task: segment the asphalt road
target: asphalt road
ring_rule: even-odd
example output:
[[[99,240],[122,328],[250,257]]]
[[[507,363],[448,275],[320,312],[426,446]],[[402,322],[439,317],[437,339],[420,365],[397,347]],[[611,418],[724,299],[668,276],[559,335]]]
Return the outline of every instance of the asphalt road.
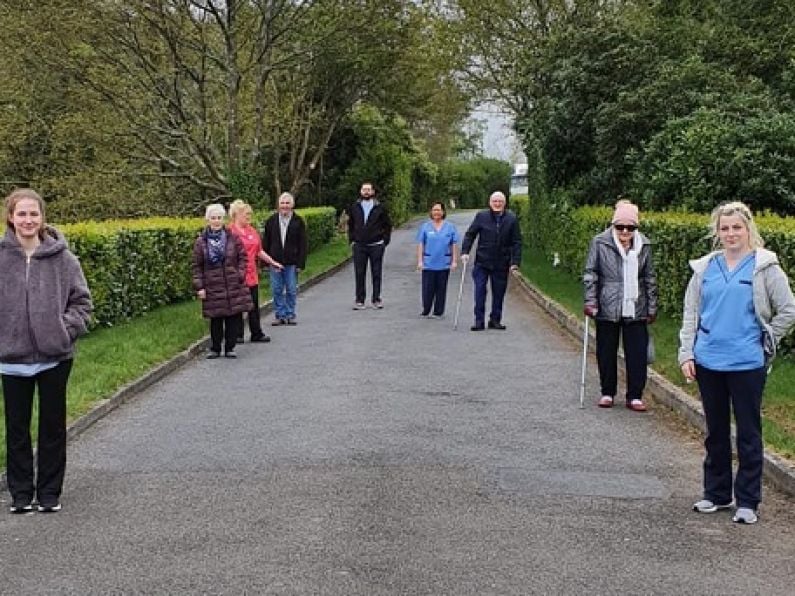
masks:
[[[446,320],[419,319],[419,275],[414,269],[414,229],[397,231],[385,257],[384,310],[354,311],[351,266],[299,297],[299,326],[272,328],[272,344],[240,346],[238,361],[197,359],[96,424],[71,445],[62,513],[54,515],[0,516],[0,591],[4,594],[312,594],[335,595],[422,594],[476,595],[491,594],[792,594],[795,581],[795,512],[792,501],[767,490],[757,526],[732,525],[730,512],[705,517],[689,510],[700,494],[701,447],[695,439],[671,427],[656,413],[638,414],[625,409],[578,408],[579,348],[518,294],[508,295],[504,331],[470,332],[472,282],[467,280],[460,329],[451,330],[459,276],[452,277]],[[598,397],[593,365],[589,377],[589,402]],[[453,216],[462,231],[472,214]]]

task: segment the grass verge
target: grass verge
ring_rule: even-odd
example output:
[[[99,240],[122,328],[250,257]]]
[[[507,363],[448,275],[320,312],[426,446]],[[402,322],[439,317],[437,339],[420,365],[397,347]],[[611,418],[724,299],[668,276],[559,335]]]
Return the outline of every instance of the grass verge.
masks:
[[[791,460],[795,460],[795,393],[792,389],[795,385],[795,359],[791,355],[775,359],[772,373],[768,376],[763,405],[763,432],[766,446]],[[555,268],[542,256],[525,246],[522,269],[524,276],[544,293],[555,300],[572,313],[579,315],[582,311],[583,291],[581,281],[565,271]],[[697,395],[697,386],[685,384],[677,361],[679,321],[663,313],[650,328],[655,342],[657,360],[651,367],[691,395]]]
[[[98,401],[109,397],[126,384],[136,379],[157,365],[168,360],[208,334],[208,322],[202,318],[200,306],[196,300],[160,308],[143,316],[113,327],[96,329],[78,342],[74,366],[69,383],[67,401],[67,415],[70,422],[89,411]],[[327,271],[347,258],[351,251],[345,238],[341,237],[309,254],[306,268],[299,276],[299,281],[303,282]],[[5,424],[0,429],[0,468],[5,468]],[[266,275],[262,276],[260,296],[264,298],[271,294]],[[32,435],[35,441],[37,430],[37,413],[34,408]],[[0,416],[4,417],[3,404],[0,400]]]

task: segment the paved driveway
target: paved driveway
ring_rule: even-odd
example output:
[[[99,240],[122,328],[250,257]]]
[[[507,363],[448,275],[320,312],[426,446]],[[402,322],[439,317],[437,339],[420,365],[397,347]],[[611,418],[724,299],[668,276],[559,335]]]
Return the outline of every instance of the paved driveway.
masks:
[[[729,513],[702,517],[688,510],[700,493],[700,445],[662,422],[658,415],[578,407],[579,349],[521,296],[509,295],[504,320],[509,330],[471,333],[471,279],[467,283],[460,330],[451,330],[458,275],[451,280],[447,320],[419,319],[419,275],[414,269],[413,229],[396,232],[385,263],[384,310],[353,311],[353,274],[350,267],[301,295],[298,327],[272,329],[273,344],[240,346],[238,360],[194,361],[98,423],[70,446],[64,508],[58,515],[0,516],[0,592],[10,594],[362,594],[792,594],[795,577],[795,515],[791,501],[768,491],[759,524],[747,528],[731,524]],[[471,213],[453,217],[462,232]],[[590,396],[599,390],[594,376],[589,377]]]

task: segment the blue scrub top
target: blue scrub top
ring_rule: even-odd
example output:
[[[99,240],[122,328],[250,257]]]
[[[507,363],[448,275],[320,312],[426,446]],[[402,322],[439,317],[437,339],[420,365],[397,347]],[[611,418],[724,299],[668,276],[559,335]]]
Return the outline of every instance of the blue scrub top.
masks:
[[[429,270],[443,270],[451,268],[453,245],[460,242],[460,238],[454,225],[446,221],[443,222],[441,228],[437,231],[434,227],[431,219],[420,225],[416,238],[416,242],[423,245],[423,268]]]
[[[700,315],[694,353],[695,360],[700,365],[715,371],[732,371],[753,370],[764,366],[763,331],[755,313],[753,301],[753,275],[755,264],[755,253],[750,253],[729,272],[723,254],[712,259],[705,272],[702,284]]]

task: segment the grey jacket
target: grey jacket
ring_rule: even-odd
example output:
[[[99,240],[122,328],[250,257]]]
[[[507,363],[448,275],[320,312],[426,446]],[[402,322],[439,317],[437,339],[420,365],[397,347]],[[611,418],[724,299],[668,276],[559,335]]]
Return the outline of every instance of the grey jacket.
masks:
[[[584,289],[584,306],[597,308],[597,319],[618,322],[622,317],[623,287],[623,259],[613,239],[611,227],[592,238],[583,277]],[[658,297],[656,277],[651,257],[651,243],[644,235],[639,234],[642,246],[638,256],[638,281],[639,291],[634,320],[644,320],[651,316],[656,316]]]
[[[26,256],[12,229],[8,228],[0,243],[0,363],[31,363],[61,361],[72,357],[75,339],[87,331],[92,305],[88,287],[78,260],[68,249],[63,234],[48,226],[43,241],[30,258]]]
[[[763,330],[763,345],[767,362],[774,358],[777,346],[795,322],[795,300],[786,275],[780,266],[776,254],[763,248],[757,248],[752,283],[754,308],[756,316]],[[685,296],[682,326],[680,330],[680,344],[678,359],[680,365],[694,358],[693,354],[699,321],[702,283],[704,274],[711,260],[722,251],[715,251],[689,263],[694,272],[689,282]]]

